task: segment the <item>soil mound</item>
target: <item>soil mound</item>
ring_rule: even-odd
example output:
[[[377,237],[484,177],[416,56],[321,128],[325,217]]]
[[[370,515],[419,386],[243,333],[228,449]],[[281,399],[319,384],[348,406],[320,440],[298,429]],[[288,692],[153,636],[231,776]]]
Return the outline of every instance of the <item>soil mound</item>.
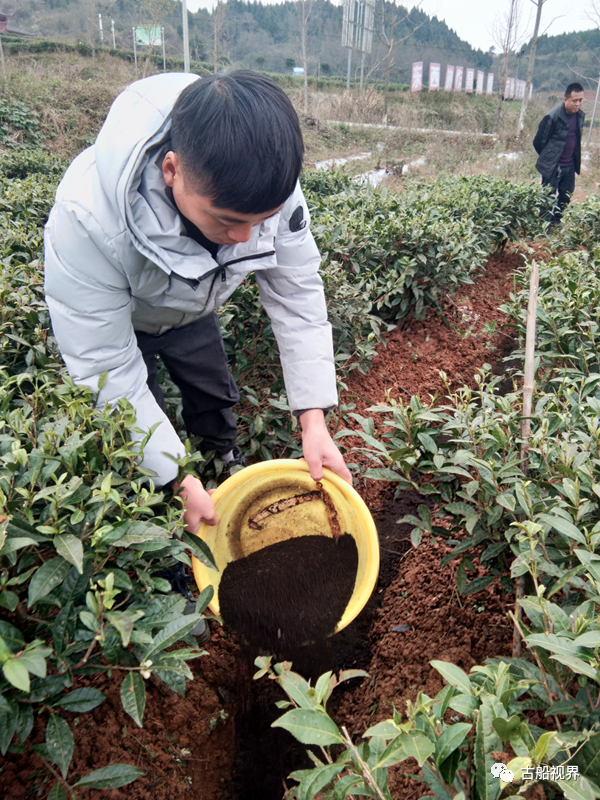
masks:
[[[224,622],[238,633],[254,648],[280,658],[291,658],[301,646],[309,642],[320,642],[332,633],[343,614],[354,590],[358,564],[358,552],[353,536],[345,534],[336,539],[325,536],[304,536],[292,538],[263,548],[246,557],[229,563],[223,572],[219,588],[219,605]]]

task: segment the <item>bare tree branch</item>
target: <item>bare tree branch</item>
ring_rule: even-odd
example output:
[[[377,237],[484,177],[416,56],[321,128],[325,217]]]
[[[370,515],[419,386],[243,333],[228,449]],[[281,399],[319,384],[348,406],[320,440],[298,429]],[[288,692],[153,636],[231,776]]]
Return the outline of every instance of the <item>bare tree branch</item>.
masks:
[[[422,0],[418,3],[400,19],[398,17],[398,11],[397,0],[390,0],[391,10],[389,15],[386,14],[385,5],[385,0],[382,0],[381,25],[381,31],[376,25],[376,31],[378,37],[385,47],[387,51],[382,61],[385,61],[384,117],[384,124],[387,124],[389,88],[391,68],[394,62],[393,55],[394,48],[399,44],[404,42],[412,36],[427,20],[427,18],[413,28],[407,35],[400,38],[396,38],[396,29],[404,22],[410,22],[410,15],[415,9],[419,9],[422,4]]]
[[[526,37],[522,30],[522,7],[521,0],[510,0],[508,8],[504,13],[496,17],[491,31],[494,42],[503,55],[503,60],[495,125],[495,131],[499,129],[502,102],[505,95],[510,53],[518,50],[525,41]]]
[[[523,130],[528,103],[533,74],[538,38],[539,40],[539,32],[543,7],[548,0],[530,0],[536,7],[536,18],[530,48],[529,61],[528,68],[525,91],[522,103],[517,129],[517,136],[519,136]]]
[[[298,18],[300,33],[300,41],[301,55],[304,72],[303,110],[306,115],[308,112],[308,73],[307,40],[307,33],[308,21],[312,11],[312,0],[296,0],[295,7]]]

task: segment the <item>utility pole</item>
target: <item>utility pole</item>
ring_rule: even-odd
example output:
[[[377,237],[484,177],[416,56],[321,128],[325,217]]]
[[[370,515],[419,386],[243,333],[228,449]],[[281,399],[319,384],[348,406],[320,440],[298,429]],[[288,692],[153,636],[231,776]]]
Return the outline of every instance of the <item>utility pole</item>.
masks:
[[[116,49],[115,36],[114,19],[111,19],[111,31],[112,35],[113,49]]]
[[[135,66],[136,78],[138,75],[137,55],[136,42],[136,29],[134,26],[132,30],[133,32],[133,42],[134,58]]]
[[[189,73],[190,71],[189,39],[188,25],[187,4],[186,0],[182,0],[182,19],[183,39],[184,61],[184,72]]]
[[[350,88],[351,70],[352,51],[352,47],[348,47],[348,60],[347,75],[346,88],[347,92]]]
[[[166,65],[165,44],[165,31],[164,27],[161,27],[162,50],[163,60],[163,71],[166,72]]]
[[[102,21],[102,17],[101,13],[98,14],[99,24],[99,36],[100,42],[102,45],[104,41],[103,30]]]
[[[534,30],[531,42],[529,61],[525,91],[523,99],[518,123],[517,136],[520,136],[524,127],[527,108],[529,100],[530,88],[532,84],[533,72],[535,61],[536,51],[539,34],[542,10],[546,0],[531,0],[537,8]]]
[[[597,110],[598,103],[600,92],[600,79],[599,77],[596,94],[594,106],[590,123],[590,127],[587,142],[588,147],[589,147],[591,139],[592,130]]]

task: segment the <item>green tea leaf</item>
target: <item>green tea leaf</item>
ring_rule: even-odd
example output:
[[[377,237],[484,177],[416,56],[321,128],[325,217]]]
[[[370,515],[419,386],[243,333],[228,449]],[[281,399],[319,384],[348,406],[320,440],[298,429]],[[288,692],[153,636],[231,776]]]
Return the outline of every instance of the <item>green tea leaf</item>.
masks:
[[[46,729],[46,736],[45,743],[49,758],[59,766],[63,778],[66,778],[74,749],[74,741],[72,733],[69,726],[62,718],[55,714],[51,714]]]
[[[0,753],[3,757],[5,755],[17,728],[19,713],[18,705],[17,704],[7,700],[5,707],[0,708]]]
[[[129,784],[146,773],[129,764],[118,763],[113,765],[95,770],[82,778],[74,785],[99,789],[110,789],[119,788]]]
[[[66,793],[64,788],[61,783],[56,783],[50,790],[47,797],[47,800],[66,800]]]
[[[28,592],[28,608],[38,602],[64,581],[71,568],[69,563],[61,557],[57,557],[49,560],[40,566],[33,576],[30,582]]]
[[[469,733],[472,727],[470,723],[456,723],[448,727],[443,731],[438,740],[435,749],[435,761],[438,768],[442,761],[449,757],[452,752],[461,746]]]
[[[16,731],[20,743],[23,744],[29,736],[33,727],[34,721],[34,714],[31,705],[22,702],[19,706],[19,714]]]
[[[329,784],[333,781],[334,777],[344,770],[345,764],[328,764],[312,770],[301,780],[299,785],[296,790],[297,800],[311,800]]]
[[[586,545],[587,541],[583,533],[571,522],[557,515],[544,514],[540,514],[539,519],[556,530],[556,531],[581,544]]]
[[[66,561],[75,566],[79,573],[83,574],[83,546],[81,541],[76,536],[69,534],[62,534],[53,537],[53,543],[58,554]]]
[[[85,687],[70,692],[55,702],[54,705],[62,707],[66,711],[81,713],[87,712],[102,704],[107,697],[100,691],[90,687]]]
[[[30,681],[29,674],[25,666],[15,657],[4,662],[2,669],[4,676],[8,682],[18,689],[25,692],[29,692],[30,688]]]
[[[465,672],[459,667],[453,664],[441,661],[430,661],[431,666],[438,671],[447,682],[461,692],[465,694],[474,694],[469,678]]]
[[[126,713],[132,717],[139,727],[142,727],[146,700],[146,692],[143,679],[138,672],[130,671],[123,680],[121,685],[120,694],[123,707]]]
[[[157,652],[166,649],[186,636],[198,622],[201,618],[201,615],[193,614],[179,617],[165,626],[154,638],[152,645],[149,646],[141,660],[145,661],[152,655]]]
[[[324,746],[343,742],[343,738],[334,722],[330,717],[318,710],[301,708],[289,711],[273,723],[271,727],[281,727],[289,731],[299,741],[303,744],[323,745]]]
[[[183,530],[182,536],[182,540],[188,545],[191,550],[193,555],[206,566],[216,570],[217,568],[213,555],[210,549],[200,536],[194,535]]]
[[[569,780],[569,781],[560,779],[555,781],[563,792],[566,800],[595,800],[600,796],[600,792],[595,784],[581,775],[577,781]]]
[[[493,721],[497,718],[505,715],[504,707],[494,696],[485,696],[482,700],[477,719],[474,758],[476,781],[478,795],[481,800],[496,800],[500,793],[500,782],[491,774],[491,768],[494,761],[491,755],[493,751],[502,750],[502,741],[493,728]]]

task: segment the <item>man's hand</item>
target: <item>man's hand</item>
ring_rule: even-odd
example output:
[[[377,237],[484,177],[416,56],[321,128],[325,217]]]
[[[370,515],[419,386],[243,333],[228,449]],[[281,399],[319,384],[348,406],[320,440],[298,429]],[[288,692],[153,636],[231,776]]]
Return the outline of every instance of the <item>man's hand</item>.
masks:
[[[201,481],[191,475],[187,475],[180,483],[175,485],[173,492],[182,498],[185,508],[184,512],[185,530],[195,534],[203,521],[212,527],[218,523],[215,507],[209,493],[204,488]]]
[[[299,418],[302,430],[303,456],[309,467],[311,477],[316,481],[323,479],[323,466],[327,467],[352,485],[352,475],[346,466],[342,456],[330,435],[326,425],[324,412],[320,409],[310,409],[301,414]]]

